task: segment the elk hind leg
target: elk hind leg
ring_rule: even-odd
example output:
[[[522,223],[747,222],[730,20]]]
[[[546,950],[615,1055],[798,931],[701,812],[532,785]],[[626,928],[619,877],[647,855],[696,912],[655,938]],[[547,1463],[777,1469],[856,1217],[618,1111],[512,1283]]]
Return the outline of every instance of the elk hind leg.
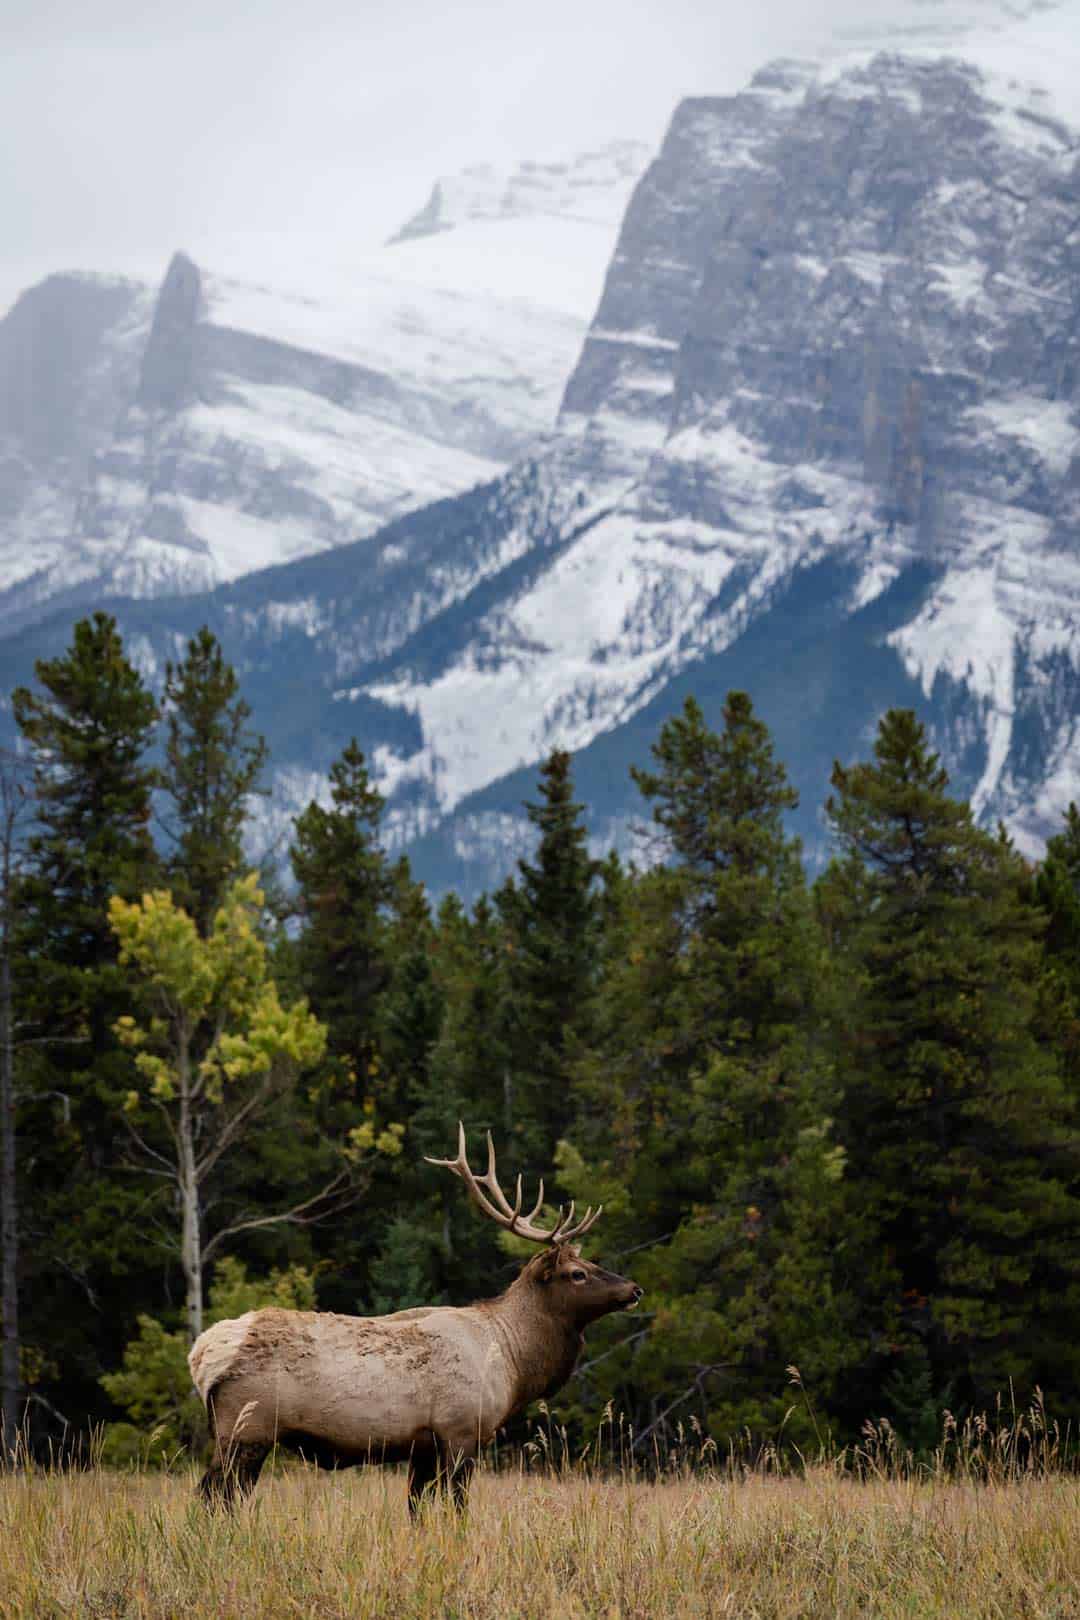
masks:
[[[198,1489],[208,1506],[230,1509],[254,1488],[270,1447],[261,1443],[238,1442],[226,1446],[218,1445],[212,1462],[200,1481]]]
[[[416,1449],[410,1454],[408,1474],[408,1504],[410,1515],[414,1518],[425,1503],[432,1500],[440,1477],[440,1455],[432,1437],[432,1445]]]

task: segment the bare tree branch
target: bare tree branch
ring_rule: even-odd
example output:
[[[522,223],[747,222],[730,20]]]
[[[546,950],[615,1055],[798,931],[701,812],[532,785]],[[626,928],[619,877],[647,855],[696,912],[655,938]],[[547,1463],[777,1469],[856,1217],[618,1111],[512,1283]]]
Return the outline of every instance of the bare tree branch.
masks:
[[[85,1295],[92,1309],[96,1311],[100,1309],[98,1297],[93,1287],[86,1276],[68,1262],[61,1256],[56,1256],[54,1262],[60,1270],[66,1273]]]
[[[272,1070],[257,1090],[224,1121],[219,1130],[214,1144],[196,1163],[196,1178],[201,1182],[231,1145],[245,1123],[272,1099],[276,1086]]]
[[[136,1128],[129,1115],[125,1114],[124,1121],[126,1128],[140,1150],[148,1157],[165,1166],[165,1170],[154,1170],[147,1166],[131,1167],[138,1169],[143,1173],[164,1177],[176,1182],[176,1165],[148,1143]]]
[[[39,1046],[80,1045],[86,1045],[90,1037],[84,1035],[67,1037],[61,1036],[45,1036],[30,1038],[20,1038],[13,1043],[16,1050]]]
[[[631,1334],[599,1355],[580,1365],[575,1369],[574,1377],[580,1377],[618,1352],[631,1345],[647,1337],[650,1330],[646,1327]]]
[[[38,1405],[62,1424],[65,1433],[72,1427],[69,1421],[63,1413],[42,1395],[35,1391],[30,1391],[26,1398],[26,1408],[32,1403]]]
[[[334,1197],[338,1190],[349,1183],[349,1171],[342,1170],[318,1192],[287,1210],[264,1216],[254,1216],[238,1220],[223,1228],[203,1247],[202,1258],[205,1263],[223,1242],[240,1232],[280,1224],[310,1225],[342,1212],[352,1203],[361,1191],[360,1186],[349,1186],[348,1196],[341,1198]],[[333,1207],[319,1210],[317,1206],[333,1199]]]
[[[615,1252],[613,1258],[620,1261],[637,1253],[644,1251],[668,1241],[676,1235],[676,1230],[669,1232],[622,1250]]]
[[[71,1101],[70,1094],[54,1089],[40,1091],[36,1090],[27,1091],[21,1094],[20,1100],[57,1100],[63,1103],[63,1118],[65,1125],[70,1124],[71,1116]]]
[[[208,1053],[213,1051],[218,1044],[225,1030],[227,1019],[227,1010],[223,1006],[216,1017],[214,1032],[207,1048]],[[190,1093],[192,1102],[198,1101],[202,1096],[205,1090],[206,1079],[197,1064],[195,1071],[195,1078],[192,1084]]]
[[[664,1423],[669,1415],[684,1402],[702,1391],[705,1382],[709,1376],[732,1365],[731,1363],[717,1363],[701,1367],[692,1384],[664,1409],[657,1418],[635,1437],[632,1449],[637,1450],[652,1433]]]
[[[179,1137],[174,1123],[165,1105],[158,1098],[151,1098],[166,1125],[170,1137],[179,1155]]]

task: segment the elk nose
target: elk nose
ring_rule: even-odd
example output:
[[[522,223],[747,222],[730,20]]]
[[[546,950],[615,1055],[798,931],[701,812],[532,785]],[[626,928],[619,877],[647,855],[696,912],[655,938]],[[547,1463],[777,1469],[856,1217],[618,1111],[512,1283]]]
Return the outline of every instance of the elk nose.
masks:
[[[640,1301],[645,1291],[638,1285],[634,1285],[633,1292],[634,1302],[636,1303]]]

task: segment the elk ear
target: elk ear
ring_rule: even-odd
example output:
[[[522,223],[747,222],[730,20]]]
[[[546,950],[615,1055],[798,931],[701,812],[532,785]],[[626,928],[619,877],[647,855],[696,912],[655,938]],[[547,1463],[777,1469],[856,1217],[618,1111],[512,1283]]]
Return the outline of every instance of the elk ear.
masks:
[[[559,1250],[557,1246],[553,1246],[542,1253],[535,1262],[535,1274],[538,1281],[542,1283],[550,1282],[554,1277],[557,1271],[559,1262]]]

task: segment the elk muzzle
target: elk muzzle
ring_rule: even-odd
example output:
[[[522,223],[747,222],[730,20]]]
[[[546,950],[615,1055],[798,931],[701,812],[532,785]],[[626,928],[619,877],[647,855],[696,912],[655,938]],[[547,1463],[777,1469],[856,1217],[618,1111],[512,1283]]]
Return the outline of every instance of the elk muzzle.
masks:
[[[592,1267],[590,1280],[594,1296],[601,1309],[596,1314],[633,1309],[643,1296],[644,1291],[634,1280],[598,1267]]]

